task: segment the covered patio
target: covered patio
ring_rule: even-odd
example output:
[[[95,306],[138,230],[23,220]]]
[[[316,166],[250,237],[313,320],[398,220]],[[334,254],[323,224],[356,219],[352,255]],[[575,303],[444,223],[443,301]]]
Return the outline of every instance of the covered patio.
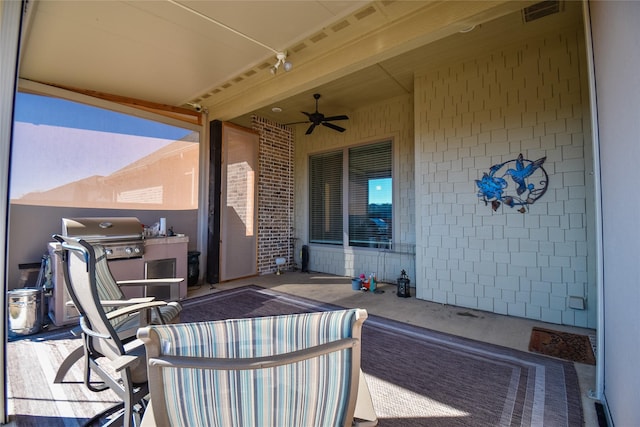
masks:
[[[199,207],[189,225],[196,248],[202,252],[204,279],[219,290],[247,283],[339,305],[364,304],[372,314],[525,351],[533,324],[597,334],[597,367],[578,368],[586,423],[595,423],[592,398],[604,404],[609,421],[631,424],[638,420],[632,393],[640,378],[626,360],[639,349],[640,341],[627,337],[640,323],[637,308],[638,199],[622,193],[638,158],[637,131],[638,81],[633,71],[640,60],[635,44],[640,10],[634,2],[435,1],[327,2],[229,2],[160,1],[156,2],[18,2],[2,0],[2,146],[5,163],[4,189],[8,190],[12,137],[13,97],[16,90],[63,98],[173,124],[200,128]],[[256,232],[255,277],[217,284],[206,275],[219,261],[221,224],[214,224],[216,193],[223,185],[212,177],[220,165],[213,137],[216,123],[247,128],[261,138],[258,146],[276,148],[260,155]],[[348,207],[351,178],[356,183],[359,171],[346,165],[360,146],[387,149],[393,186],[393,218],[373,230],[387,239],[386,244],[349,235],[350,226],[363,228],[367,218],[346,209],[335,217],[312,220],[312,195],[330,187],[313,186],[310,164],[322,165],[324,156],[333,155],[350,178],[328,183],[346,190],[339,200]],[[477,179],[523,157],[549,170],[549,190],[541,200],[515,210],[512,197],[497,204],[478,196]],[[46,215],[25,224],[26,215],[12,215],[6,202],[4,278],[6,290],[12,289],[20,261],[11,257],[20,251],[39,255],[59,218]],[[386,267],[383,281],[392,282],[410,254],[415,298],[401,299],[389,292],[371,295],[350,291],[350,276],[377,271],[378,260],[390,254],[399,249]],[[322,93],[320,110],[330,116],[349,115],[344,132],[319,124],[311,135],[308,120],[301,123],[315,93]],[[291,272],[275,277],[275,259],[284,256],[286,270],[300,264],[301,245],[312,246],[311,270],[323,272],[320,279]],[[328,214],[335,205],[325,204],[314,211]],[[371,177],[383,171],[374,167],[367,171]],[[333,227],[330,237],[316,234]]]

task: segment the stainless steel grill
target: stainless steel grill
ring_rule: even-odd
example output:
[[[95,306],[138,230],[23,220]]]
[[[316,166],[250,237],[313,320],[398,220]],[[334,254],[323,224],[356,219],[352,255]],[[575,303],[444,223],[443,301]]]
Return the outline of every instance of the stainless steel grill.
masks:
[[[136,217],[90,217],[88,218],[62,218],[62,234],[66,236],[81,238],[91,243],[98,243],[104,246],[111,271],[116,280],[132,279],[141,278],[144,268],[143,257],[144,253],[143,226]],[[77,323],[79,314],[75,308],[66,303],[71,300],[64,284],[64,278],[62,272],[62,260],[59,242],[50,242],[49,251],[52,262],[54,289],[49,301],[49,315],[56,326]]]
[[[107,259],[122,259],[143,257],[144,252],[143,231],[143,227],[138,218],[132,217],[86,217],[82,218],[62,218],[62,232],[63,236],[77,237],[81,238],[91,243],[98,243],[104,246],[107,254]]]

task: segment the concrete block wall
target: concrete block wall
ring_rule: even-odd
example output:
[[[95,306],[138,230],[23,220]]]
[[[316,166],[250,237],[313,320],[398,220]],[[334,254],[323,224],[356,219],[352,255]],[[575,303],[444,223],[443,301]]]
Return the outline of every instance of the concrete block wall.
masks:
[[[401,96],[382,103],[373,104],[366,108],[353,111],[322,111],[328,115],[347,114],[350,119],[340,123],[346,130],[343,134],[324,127],[317,128],[311,135],[305,135],[306,125],[296,126],[296,151],[295,152],[295,237],[296,237],[296,251],[294,252],[299,264],[300,249],[302,245],[309,245],[310,270],[344,276],[376,273],[379,280],[395,282],[403,267],[412,278],[415,269],[415,258],[413,253],[415,245],[413,95]],[[393,140],[393,181],[394,203],[393,234],[394,248],[399,250],[385,251],[375,248],[358,248],[332,245],[309,245],[309,198],[308,158],[310,154],[331,151],[360,144],[372,143],[385,140]]]
[[[276,271],[275,259],[281,257],[286,259],[286,264],[282,267],[287,270],[294,266],[293,249],[293,219],[294,197],[293,191],[294,167],[294,148],[292,131],[283,126],[255,116],[252,119],[252,128],[260,133],[259,144],[258,213],[258,274],[272,273]]]
[[[594,230],[589,225],[593,222],[590,136],[584,67],[585,63],[582,31],[569,28],[562,33],[542,36],[517,46],[511,46],[471,57],[464,61],[417,72],[415,82],[416,142],[416,232],[417,296],[422,299],[561,324],[595,327],[595,277],[589,265],[593,264]],[[495,212],[478,198],[476,182],[493,165],[517,158],[520,153],[531,161],[547,156],[544,166],[549,175],[548,191],[523,214],[503,205]],[[567,307],[570,295],[587,300],[587,310],[577,310]]]

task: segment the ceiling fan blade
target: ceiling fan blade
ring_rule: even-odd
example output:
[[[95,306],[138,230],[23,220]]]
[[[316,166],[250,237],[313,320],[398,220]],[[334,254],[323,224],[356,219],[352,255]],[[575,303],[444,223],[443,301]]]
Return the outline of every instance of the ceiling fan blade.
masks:
[[[302,121],[290,123],[286,123],[284,124],[285,126],[301,124],[310,123],[309,120],[305,120],[307,121]]]
[[[323,114],[318,112],[318,101],[321,96],[320,94],[314,94],[313,96],[315,99],[316,109],[314,113],[309,113],[302,111],[300,112],[305,115],[309,118],[309,122],[302,122],[288,123],[291,125],[302,123],[311,123],[305,134],[308,135],[314,131],[315,127],[319,125],[323,125],[339,132],[343,132],[347,129],[327,122],[334,121],[343,120],[347,120],[350,118],[346,115],[339,115],[327,117]]]
[[[324,122],[321,124],[325,126],[340,132],[344,132],[346,129],[339,126],[335,125],[331,123]]]
[[[307,135],[311,134],[313,131],[316,125],[313,123],[312,123],[305,133]]]
[[[325,121],[345,120],[347,120],[349,119],[347,115],[340,115],[336,116],[333,116],[324,118]]]

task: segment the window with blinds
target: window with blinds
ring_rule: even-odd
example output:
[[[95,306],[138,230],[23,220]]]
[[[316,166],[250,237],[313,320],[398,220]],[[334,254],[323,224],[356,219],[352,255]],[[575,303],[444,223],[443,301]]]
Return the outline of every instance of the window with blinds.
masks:
[[[383,248],[390,248],[392,236],[392,145],[390,140],[385,142],[356,147],[349,149],[349,188],[349,246]]]
[[[343,153],[341,151],[310,156],[310,243],[316,243],[342,245],[343,241],[342,197],[343,163]]]
[[[343,245],[343,224],[348,224],[348,242],[350,246],[381,248],[390,248],[392,239],[392,141],[386,141],[337,151],[310,156],[310,243],[317,243]],[[347,192],[348,207],[343,211],[343,187]],[[348,164],[345,170],[343,163],[345,156]]]

